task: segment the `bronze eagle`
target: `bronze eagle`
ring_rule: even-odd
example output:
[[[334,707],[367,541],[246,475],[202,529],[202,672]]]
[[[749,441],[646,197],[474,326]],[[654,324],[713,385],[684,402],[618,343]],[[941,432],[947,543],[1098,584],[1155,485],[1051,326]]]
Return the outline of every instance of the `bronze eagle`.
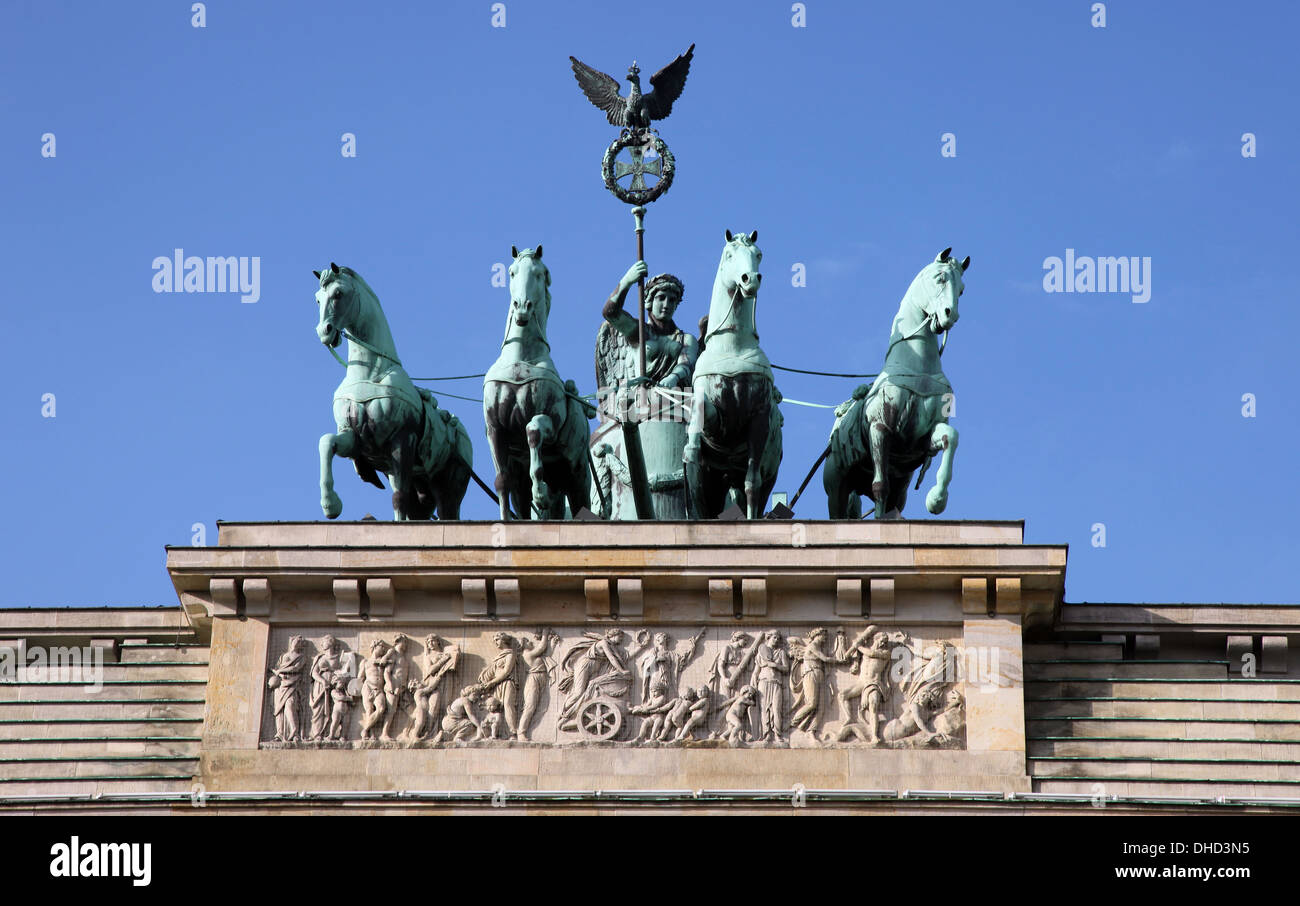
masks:
[[[631,84],[629,95],[625,98],[619,95],[619,83],[614,77],[594,69],[571,56],[572,68],[579,85],[592,104],[606,113],[610,123],[634,131],[648,129],[652,121],[668,118],[674,102],[682,93],[687,77],[695,45],[691,44],[689,49],[650,77],[651,91],[642,95],[638,66],[634,60],[626,77]]]

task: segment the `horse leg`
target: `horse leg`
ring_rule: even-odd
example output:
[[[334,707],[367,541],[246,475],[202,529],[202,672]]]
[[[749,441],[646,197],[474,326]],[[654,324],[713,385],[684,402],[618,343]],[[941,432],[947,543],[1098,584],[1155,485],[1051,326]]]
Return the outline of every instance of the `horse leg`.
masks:
[[[415,490],[409,481],[412,470],[413,451],[409,436],[402,431],[396,439],[391,452],[392,470],[388,475],[392,491],[392,501],[395,521],[407,521],[408,513],[414,503]]]
[[[684,477],[687,485],[686,501],[688,505],[688,518],[697,519],[707,518],[705,514],[701,461],[701,440],[705,422],[705,410],[707,394],[702,386],[692,394],[692,406],[686,441],[683,450]]]
[[[510,511],[509,459],[500,428],[490,417],[485,420],[489,447],[496,474],[494,484],[498,498],[501,521],[507,521],[511,518]]]
[[[849,492],[845,485],[844,476],[837,457],[833,454],[827,458],[823,467],[823,487],[827,495],[828,511],[828,519],[847,519],[850,503]]]
[[[335,492],[332,471],[332,460],[335,455],[351,458],[355,450],[355,435],[350,431],[342,431],[338,434],[326,434],[321,437],[319,443],[321,470],[320,484],[321,490],[321,507],[327,518],[333,519],[338,517],[342,510],[341,500]]]
[[[769,429],[769,421],[773,414],[769,405],[756,413],[750,420],[747,442],[748,450],[748,461],[744,484],[747,515],[749,519],[762,519],[766,498],[762,493],[763,483],[760,468],[762,458],[767,444]]]
[[[946,507],[949,487],[952,475],[952,463],[958,440],[958,432],[948,424],[941,422],[935,426],[931,436],[932,448],[936,451],[942,449],[942,455],[936,476],[936,483],[927,494],[926,501],[927,510],[932,514],[941,514]]]
[[[872,421],[870,425],[869,434],[869,444],[874,470],[872,494],[875,504],[875,519],[883,519],[887,511],[888,475],[887,465],[890,430],[883,422]]]
[[[529,466],[532,488],[532,504],[536,511],[535,518],[552,518],[551,509],[552,501],[549,487],[545,481],[542,448],[551,445],[555,438],[553,423],[549,416],[540,414],[534,416],[529,422],[526,429],[526,437],[529,449]]]

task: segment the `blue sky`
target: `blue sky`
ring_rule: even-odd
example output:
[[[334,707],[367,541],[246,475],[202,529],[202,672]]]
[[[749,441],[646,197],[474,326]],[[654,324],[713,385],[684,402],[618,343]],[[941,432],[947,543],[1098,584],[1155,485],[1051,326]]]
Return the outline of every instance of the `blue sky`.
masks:
[[[194,522],[215,542],[215,520],[320,519],[316,440],[329,430],[338,366],[316,340],[313,270],[332,260],[355,267],[379,293],[408,370],[425,376],[482,372],[495,358],[509,296],[490,276],[512,247],[544,244],[554,283],[550,336],[559,369],[589,392],[600,305],[636,254],[630,214],[601,187],[598,162],[614,131],[579,93],[567,55],[619,76],[635,56],[646,76],[695,41],[697,50],[685,94],[659,128],[679,161],[676,183],[647,215],[647,262],[685,279],[684,325],[704,314],[725,230],[759,230],[765,276],[757,316],[765,350],[777,364],[830,371],[876,372],[899,299],[918,270],[946,245],[974,259],[943,366],[956,391],[961,442],[946,519],[1025,519],[1028,542],[1070,544],[1067,600],[1295,602],[1298,409],[1294,387],[1297,147],[1295,3],[1108,2],[1105,28],[1091,27],[1090,2],[866,3],[807,0],[805,28],[792,27],[791,2],[606,4],[506,1],[506,27],[492,28],[492,3],[207,3],[205,28],[192,28],[190,2],[73,3],[5,1],[0,16],[7,51],[0,57],[0,245],[5,255],[6,443],[0,445],[5,605],[171,603],[162,545],[191,543]],[[155,294],[151,262],[179,247],[188,254],[260,257],[261,300],[243,305],[235,294]],[[1070,248],[1080,255],[1150,257],[1152,296],[1045,293],[1042,262]],[[792,492],[824,445],[831,418],[822,410],[785,406],[785,461],[776,487]],[[387,497],[338,464],[345,519],[392,512]],[[834,404],[851,394],[855,381],[780,375],[787,397]],[[481,475],[491,471],[479,405],[442,398],[469,426]],[[800,503],[799,516],[825,517],[819,479]],[[493,518],[493,505],[471,486],[466,518]],[[356,134],[357,157],[340,155],[342,133]],[[956,157],[941,157],[941,134],[956,135]],[[1242,157],[1244,132],[1256,134],[1257,157]],[[795,263],[806,265],[807,286],[790,285]],[[54,133],[56,157],[42,157],[43,134]],[[1092,546],[1094,523],[1105,523],[1106,547]],[[907,515],[924,518],[921,495],[912,495]],[[1255,394],[1256,417],[1242,416],[1245,393]],[[42,416],[44,394],[55,394],[55,418]]]

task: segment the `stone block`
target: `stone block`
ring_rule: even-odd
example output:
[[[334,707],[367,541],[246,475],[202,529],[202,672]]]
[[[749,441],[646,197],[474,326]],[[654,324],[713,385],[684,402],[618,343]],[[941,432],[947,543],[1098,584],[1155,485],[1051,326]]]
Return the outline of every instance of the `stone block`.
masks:
[[[1022,613],[1021,590],[1021,579],[1017,577],[998,577],[995,581],[995,612],[1002,615],[1017,614]]]
[[[338,620],[361,620],[361,586],[359,580],[348,578],[335,578],[332,583],[335,602],[336,613]]]
[[[735,611],[734,598],[734,579],[710,579],[708,588],[709,600],[709,616],[714,617],[730,618],[734,616]]]
[[[392,578],[374,578],[365,580],[365,589],[368,602],[368,612],[371,619],[390,619],[393,615],[395,604],[395,595]]]
[[[630,619],[641,619],[644,614],[644,605],[642,581],[640,578],[618,578],[617,583],[618,607],[620,617]]]
[[[238,612],[238,580],[223,578],[212,578],[209,584],[209,588],[212,599],[212,616],[217,617],[235,617]]]
[[[1288,640],[1286,636],[1263,636],[1262,641],[1261,673],[1284,674],[1288,672]]]
[[[584,594],[586,601],[588,618],[605,619],[612,617],[611,602],[610,579],[584,579]]]
[[[271,590],[268,578],[245,578],[242,583],[242,590],[245,602],[245,615],[251,617],[269,617],[271,610]]]
[[[988,581],[984,578],[963,578],[961,587],[962,593],[962,610],[964,614],[975,615],[984,615],[988,613]]]
[[[767,616],[767,586],[765,578],[745,578],[741,580],[742,612],[746,618]]]
[[[862,617],[863,607],[863,580],[859,578],[836,578],[836,589],[835,612],[836,616],[856,619]]]
[[[873,619],[889,619],[895,617],[895,581],[892,577],[888,578],[875,577],[870,579],[868,605],[869,616]]]
[[[493,595],[495,611],[495,616],[502,619],[518,619],[521,611],[521,600],[520,585],[517,578],[499,578],[493,580]]]
[[[1134,657],[1139,660],[1152,659],[1158,659],[1160,650],[1160,636],[1155,634],[1135,634],[1134,639]]]
[[[1249,635],[1228,635],[1226,641],[1226,656],[1228,663],[1227,668],[1230,676],[1241,676],[1244,668],[1253,658],[1253,637]],[[1246,658],[1249,654],[1252,658]]]
[[[463,600],[465,618],[485,618],[489,615],[488,602],[488,580],[480,578],[462,578],[461,583],[461,592]]]

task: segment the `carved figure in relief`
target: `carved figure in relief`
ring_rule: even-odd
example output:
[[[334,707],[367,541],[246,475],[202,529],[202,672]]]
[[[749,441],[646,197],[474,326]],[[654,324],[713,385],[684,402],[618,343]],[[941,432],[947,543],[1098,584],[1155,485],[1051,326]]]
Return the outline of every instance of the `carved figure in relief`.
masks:
[[[310,738],[314,740],[334,739],[330,726],[332,718],[332,690],[334,677],[344,677],[345,683],[356,677],[356,662],[354,653],[343,650],[341,643],[332,635],[326,635],[310,668],[311,684],[309,699],[311,717]]]
[[[626,638],[622,630],[611,628],[602,633],[586,632],[584,640],[577,642],[565,655],[561,663],[563,674],[559,682],[559,690],[568,694],[558,720],[560,729],[573,731],[578,729],[579,710],[598,697],[622,698],[627,695],[632,679],[620,647]]]
[[[387,643],[377,638],[371,643],[370,654],[363,667],[363,681],[361,691],[362,701],[361,740],[374,739],[376,735],[375,730],[385,719],[388,709],[388,700],[385,690],[387,666],[396,655]]]
[[[834,741],[842,742],[852,738],[874,745],[879,743],[880,709],[889,702],[892,692],[889,679],[893,646],[906,643],[906,634],[877,632],[875,626],[869,626],[850,643],[849,663],[857,662],[856,676],[839,692],[840,708],[845,721]],[[856,718],[853,710],[855,701],[857,705]]]
[[[386,708],[381,735],[381,740],[393,740],[392,730],[395,719],[401,709],[402,701],[409,692],[409,664],[406,656],[411,640],[406,635],[399,633],[385,656],[387,660],[384,666],[384,695]]]
[[[673,741],[682,742],[691,740],[696,729],[704,727],[711,711],[712,699],[711,690],[708,685],[701,685],[695,691],[695,697],[685,715],[685,721],[681,725]]]
[[[493,696],[488,696],[485,705],[485,714],[479,725],[477,737],[480,740],[494,740],[500,737],[500,730],[503,718],[504,706],[502,702]]]
[[[439,636],[431,634],[425,640],[425,665],[423,679],[411,681],[410,687],[415,703],[414,721],[410,733],[411,740],[423,739],[432,727],[438,727],[448,678],[458,667],[460,650],[458,646],[444,642]]]
[[[332,740],[346,740],[346,733],[354,696],[349,690],[349,679],[342,675],[336,675],[332,681],[330,697],[332,702],[331,720],[328,729],[328,738]]]
[[[527,674],[523,694],[523,707],[519,718],[516,738],[522,741],[529,741],[532,721],[540,705],[542,697],[553,680],[556,666],[550,655],[560,640],[559,634],[549,629],[539,629],[532,640],[525,637],[520,640],[521,656]]]
[[[300,636],[293,636],[289,641],[288,650],[280,656],[275,666],[271,668],[267,686],[274,691],[274,713],[276,725],[275,739],[282,742],[295,742],[301,739],[300,716],[303,704],[304,676],[308,665],[304,650],[305,640]]]
[[[657,680],[649,692],[647,699],[641,704],[630,709],[631,713],[644,716],[634,742],[643,741],[647,744],[657,741],[664,730],[667,714],[676,704],[676,700],[670,698],[667,684],[662,680]]]
[[[755,645],[754,669],[750,687],[755,688],[761,705],[757,738],[779,744],[784,742],[783,731],[786,714],[785,699],[785,688],[791,669],[791,664],[781,634],[773,629],[764,633],[760,644]]]
[[[459,695],[448,707],[441,724],[441,736],[449,743],[463,742],[472,738],[480,729],[480,722],[474,710],[474,703],[479,695],[475,686],[469,686],[462,689]]]
[[[826,665],[847,662],[847,657],[826,653],[823,649],[828,634],[826,628],[813,629],[804,639],[792,639],[790,644],[793,656],[790,683],[793,696],[791,724],[794,728],[814,734],[822,716],[822,692],[827,679]],[[842,630],[837,636],[837,650],[844,647]]]
[[[697,634],[681,646],[681,650],[676,652],[670,650],[671,640],[666,632],[655,632],[650,643],[650,650],[638,660],[638,668],[641,675],[641,700],[646,701],[653,684],[663,681],[670,694],[676,689],[678,679],[685,666],[693,659],[700,641],[705,633],[705,629],[701,628]],[[638,641],[644,648],[647,640],[644,629],[638,636]]]
[[[720,737],[732,747],[738,747],[752,741],[753,737],[749,730],[750,722],[749,711],[757,705],[759,693],[751,684],[742,687],[738,693],[722,704],[726,710],[725,728]]]
[[[743,631],[736,631],[715,658],[708,675],[709,682],[713,687],[719,701],[730,698],[743,683],[760,642],[755,639],[751,645],[751,637]]]
[[[955,689],[950,689],[945,698],[944,709],[934,718],[933,727],[935,733],[933,743],[944,746],[958,746],[964,741],[966,722],[964,706],[964,697]]]
[[[491,663],[478,676],[478,688],[481,693],[490,694],[500,705],[510,736],[516,736],[518,731],[516,702],[518,697],[518,683],[516,673],[518,661],[518,651],[515,639],[506,632],[496,632],[492,638],[499,651]]]

